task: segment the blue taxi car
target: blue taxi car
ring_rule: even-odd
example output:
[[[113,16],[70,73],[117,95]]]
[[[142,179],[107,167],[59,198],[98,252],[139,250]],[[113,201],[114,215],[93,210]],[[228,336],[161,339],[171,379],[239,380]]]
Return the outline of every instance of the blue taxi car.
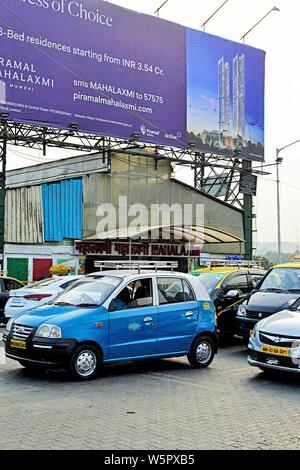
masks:
[[[110,271],[91,274],[82,278],[65,291],[52,303],[18,315],[9,321],[3,334],[6,356],[17,361],[23,366],[29,368],[46,368],[67,369],[75,379],[86,380],[94,378],[104,364],[123,361],[151,358],[173,357],[187,355],[190,364],[197,368],[207,367],[212,361],[217,350],[216,320],[214,306],[206,290],[194,276],[181,273],[159,272]]]

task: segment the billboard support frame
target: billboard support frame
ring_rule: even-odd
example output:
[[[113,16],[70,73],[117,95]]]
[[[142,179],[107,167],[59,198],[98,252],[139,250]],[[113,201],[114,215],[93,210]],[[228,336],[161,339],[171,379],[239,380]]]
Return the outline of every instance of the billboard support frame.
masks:
[[[230,172],[226,183],[226,196],[222,200],[227,203],[245,210],[251,206],[252,212],[252,197],[245,198],[239,191],[239,182],[241,173],[248,173],[258,175],[268,175],[269,173],[261,169],[253,169],[251,162],[240,158],[221,155],[200,153],[192,149],[181,150],[155,145],[144,144],[131,140],[122,140],[114,138],[84,133],[70,129],[62,129],[37,125],[25,124],[7,120],[0,120],[0,190],[3,196],[0,200],[0,253],[3,252],[4,238],[4,213],[5,179],[7,152],[7,146],[11,145],[42,150],[44,157],[47,153],[47,148],[58,148],[82,152],[95,152],[102,153],[104,162],[107,162],[109,172],[110,168],[111,152],[122,153],[129,155],[140,156],[155,159],[156,165],[159,160],[168,160],[171,164],[189,166],[194,172],[194,188],[205,192],[203,188],[205,177],[211,175],[219,176],[226,170]],[[252,227],[245,231],[245,238],[248,243],[248,258],[252,253]],[[249,219],[249,213],[246,218]]]

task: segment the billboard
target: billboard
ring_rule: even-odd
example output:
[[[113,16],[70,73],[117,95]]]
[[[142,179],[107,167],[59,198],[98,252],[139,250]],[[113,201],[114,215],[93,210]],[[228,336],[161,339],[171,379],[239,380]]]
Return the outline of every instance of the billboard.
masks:
[[[130,140],[131,134],[139,134],[139,141],[184,149],[192,141],[199,151],[221,153],[228,155],[238,151],[243,156],[255,159],[263,159],[264,69],[264,52],[147,15],[140,14],[100,0],[0,0],[0,110],[10,111],[9,118],[15,121],[68,129],[71,123],[81,131]]]

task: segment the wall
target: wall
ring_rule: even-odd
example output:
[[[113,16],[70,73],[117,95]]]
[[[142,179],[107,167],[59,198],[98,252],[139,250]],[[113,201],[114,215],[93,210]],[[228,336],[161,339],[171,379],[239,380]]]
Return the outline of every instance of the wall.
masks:
[[[4,272],[7,273],[8,265],[8,258],[13,259],[28,259],[28,271],[27,280],[32,281],[33,277],[33,265],[34,259],[52,259],[53,265],[59,264],[63,261],[68,260],[68,263],[71,263],[77,273],[79,266],[79,261],[78,256],[74,254],[74,248],[73,243],[69,242],[68,244],[51,244],[33,245],[5,244],[4,251]]]
[[[205,226],[215,228],[232,234],[244,240],[243,211],[237,209],[187,185],[176,180],[170,180],[172,169],[169,162],[162,160],[158,161],[156,166],[152,158],[117,155],[112,158],[110,174],[96,174],[83,177],[83,238],[93,237],[96,232],[97,218],[96,213],[99,203],[112,203],[117,211],[117,215],[123,209],[118,207],[119,201],[119,195],[127,195],[128,206],[139,202],[150,208],[151,204],[160,204],[165,203],[169,205],[177,203],[181,205],[188,204],[203,204],[205,209]],[[244,247],[239,244],[215,244],[204,245],[203,250],[207,252],[240,254]]]

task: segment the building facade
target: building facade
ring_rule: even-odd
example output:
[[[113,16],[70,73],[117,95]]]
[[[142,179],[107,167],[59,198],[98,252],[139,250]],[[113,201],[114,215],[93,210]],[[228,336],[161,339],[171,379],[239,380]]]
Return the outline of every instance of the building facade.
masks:
[[[49,268],[56,264],[68,264],[74,273],[92,272],[99,269],[101,262],[114,261],[175,261],[179,270],[187,271],[192,260],[197,260],[201,252],[222,256],[243,254],[244,246],[243,212],[173,178],[172,166],[168,160],[155,160],[151,154],[145,157],[114,154],[108,160],[99,154],[91,154],[38,165],[8,172],[5,208],[5,232],[4,271],[22,280],[37,280],[49,276]],[[187,217],[183,226],[180,221],[183,214]],[[164,216],[169,217],[166,224]]]

